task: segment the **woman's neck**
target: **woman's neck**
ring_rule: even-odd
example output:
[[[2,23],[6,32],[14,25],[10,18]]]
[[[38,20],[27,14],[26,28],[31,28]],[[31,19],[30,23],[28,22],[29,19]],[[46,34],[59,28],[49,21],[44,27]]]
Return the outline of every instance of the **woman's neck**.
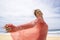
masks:
[[[37,18],[39,18],[43,19],[43,16],[37,16]]]

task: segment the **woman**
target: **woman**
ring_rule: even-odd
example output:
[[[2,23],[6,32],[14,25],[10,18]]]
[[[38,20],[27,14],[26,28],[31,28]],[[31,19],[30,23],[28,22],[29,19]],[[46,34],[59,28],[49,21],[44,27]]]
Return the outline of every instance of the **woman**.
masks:
[[[47,33],[48,31],[48,27],[43,18],[43,13],[38,9],[37,8],[34,12],[34,13],[36,17],[36,19],[26,24],[24,24],[17,26],[17,27],[12,24],[6,24],[5,27],[8,33],[9,32],[10,32],[13,39],[14,40],[46,40]]]

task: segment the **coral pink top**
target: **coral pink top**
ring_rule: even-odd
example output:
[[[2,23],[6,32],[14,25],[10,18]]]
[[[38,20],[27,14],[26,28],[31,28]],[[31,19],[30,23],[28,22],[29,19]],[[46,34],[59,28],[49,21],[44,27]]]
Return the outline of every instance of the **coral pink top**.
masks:
[[[32,21],[32,22],[25,24],[24,24],[17,26],[15,30],[17,30],[15,32],[11,32],[12,39],[15,40],[46,40],[46,38],[48,30],[48,26],[47,25],[42,18],[37,18],[37,19]],[[12,26],[13,26],[13,25],[12,24]]]

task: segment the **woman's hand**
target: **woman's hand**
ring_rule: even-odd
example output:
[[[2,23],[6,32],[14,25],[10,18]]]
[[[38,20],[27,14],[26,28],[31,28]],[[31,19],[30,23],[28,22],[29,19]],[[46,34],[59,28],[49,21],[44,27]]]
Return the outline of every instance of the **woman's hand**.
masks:
[[[7,32],[15,32],[16,31],[16,27],[12,24],[7,24],[3,27],[5,28]]]

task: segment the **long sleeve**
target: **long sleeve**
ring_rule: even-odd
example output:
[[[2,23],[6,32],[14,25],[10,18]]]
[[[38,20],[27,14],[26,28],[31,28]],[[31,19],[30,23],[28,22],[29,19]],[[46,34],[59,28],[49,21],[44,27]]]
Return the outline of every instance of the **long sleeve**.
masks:
[[[17,26],[17,29],[20,30],[31,28],[36,24],[37,20],[33,20],[35,21],[32,21],[28,23],[20,25]]]

